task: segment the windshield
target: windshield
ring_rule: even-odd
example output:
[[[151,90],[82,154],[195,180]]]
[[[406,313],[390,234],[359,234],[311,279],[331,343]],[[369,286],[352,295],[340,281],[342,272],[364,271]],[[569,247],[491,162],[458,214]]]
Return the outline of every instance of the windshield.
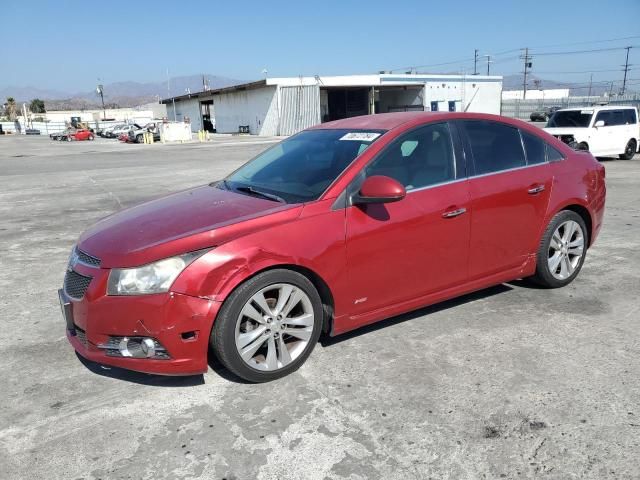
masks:
[[[593,110],[567,110],[563,111],[556,111],[545,126],[550,128],[557,127],[576,127],[585,128],[589,126],[593,114]]]
[[[218,187],[236,191],[243,194],[258,196],[291,203],[299,203],[317,199],[357,156],[358,156],[385,132],[341,129],[318,129],[304,131],[282,142],[259,155],[226,178]]]

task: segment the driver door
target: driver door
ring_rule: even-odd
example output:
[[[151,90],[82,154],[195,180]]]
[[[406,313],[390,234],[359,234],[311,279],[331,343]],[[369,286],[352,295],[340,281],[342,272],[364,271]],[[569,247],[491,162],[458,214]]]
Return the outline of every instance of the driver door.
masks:
[[[454,144],[449,124],[445,122],[420,127],[401,136],[384,149],[364,170],[359,181],[371,175],[383,175],[394,178],[404,185],[407,191],[406,197],[398,202],[348,206],[346,210],[346,242],[348,274],[352,306],[351,317],[382,309],[460,284],[467,279],[468,249],[470,234],[469,188],[464,169],[456,159]]]

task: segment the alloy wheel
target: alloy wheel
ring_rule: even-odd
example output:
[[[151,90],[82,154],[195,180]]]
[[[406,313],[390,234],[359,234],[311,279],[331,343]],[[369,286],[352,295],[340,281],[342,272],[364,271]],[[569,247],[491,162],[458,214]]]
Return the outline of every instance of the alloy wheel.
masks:
[[[554,232],[549,245],[548,256],[548,264],[549,270],[553,277],[559,280],[565,280],[571,276],[579,266],[585,251],[585,240],[583,231],[580,225],[576,222],[572,220],[567,220],[559,225]]]
[[[288,365],[301,355],[309,343],[312,336],[315,321],[313,308],[309,296],[297,286],[286,283],[278,283],[261,289],[246,302],[236,321],[235,336],[236,349],[245,363],[255,369],[265,371],[276,371]]]

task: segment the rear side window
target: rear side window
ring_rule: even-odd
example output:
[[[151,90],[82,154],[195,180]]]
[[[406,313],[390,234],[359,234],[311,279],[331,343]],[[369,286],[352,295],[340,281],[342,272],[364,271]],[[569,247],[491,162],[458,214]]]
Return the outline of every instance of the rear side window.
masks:
[[[536,136],[523,131],[521,131],[526,154],[527,164],[530,165],[545,163],[546,158],[545,151],[545,142]]]
[[[546,144],[547,157],[547,161],[552,162],[559,161],[563,159],[564,157],[558,150],[548,144]]]
[[[626,109],[622,111],[624,112],[625,125],[626,124],[636,124],[637,122],[636,115],[636,111],[632,109]]]
[[[513,127],[490,121],[463,121],[464,127],[468,137],[473,156],[476,175],[485,174],[525,166],[526,163],[519,130]]]

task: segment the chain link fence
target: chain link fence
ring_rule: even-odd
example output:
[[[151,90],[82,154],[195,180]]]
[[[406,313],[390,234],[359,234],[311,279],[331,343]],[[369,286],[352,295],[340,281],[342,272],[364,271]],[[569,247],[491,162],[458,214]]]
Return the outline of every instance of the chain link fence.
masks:
[[[547,107],[559,107],[563,108],[580,107],[585,107],[602,104],[615,105],[635,106],[640,109],[640,94],[610,97],[596,96],[577,96],[555,99],[514,99],[502,100],[501,107],[501,114],[508,117],[517,118],[523,120],[529,120],[530,116],[533,112],[540,111]]]

